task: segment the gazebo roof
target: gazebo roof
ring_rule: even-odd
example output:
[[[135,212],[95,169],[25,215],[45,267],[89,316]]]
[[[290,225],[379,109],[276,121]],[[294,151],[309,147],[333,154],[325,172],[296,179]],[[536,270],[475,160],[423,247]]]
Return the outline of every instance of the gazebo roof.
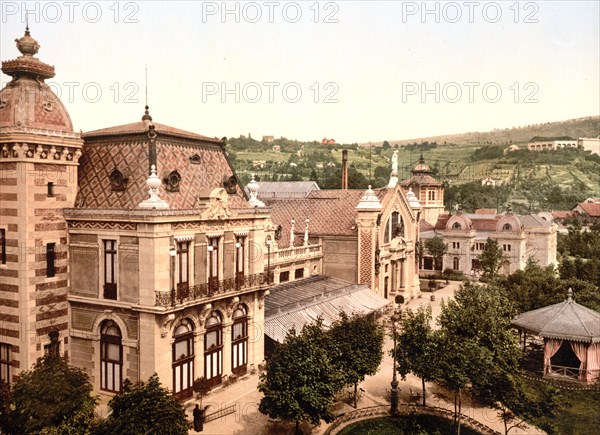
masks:
[[[568,297],[566,301],[517,315],[512,321],[512,325],[541,337],[583,342],[592,343],[600,342],[600,313],[576,303],[572,298],[572,290],[569,289]]]

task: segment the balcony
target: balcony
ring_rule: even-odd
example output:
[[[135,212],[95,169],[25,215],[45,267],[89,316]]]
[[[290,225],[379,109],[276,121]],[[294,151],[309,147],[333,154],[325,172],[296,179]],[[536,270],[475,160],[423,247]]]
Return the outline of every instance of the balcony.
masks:
[[[278,250],[270,253],[271,258],[270,261],[271,266],[279,265],[283,263],[296,262],[323,257],[322,244],[317,245],[309,245],[285,248],[281,248]]]
[[[178,285],[177,290],[167,291],[155,291],[155,306],[168,307],[189,302],[196,301],[220,295],[260,286],[265,286],[274,281],[272,272],[269,280],[266,272],[252,275],[239,276],[232,278],[218,281],[211,279],[209,283],[205,283],[193,286],[184,286]]]

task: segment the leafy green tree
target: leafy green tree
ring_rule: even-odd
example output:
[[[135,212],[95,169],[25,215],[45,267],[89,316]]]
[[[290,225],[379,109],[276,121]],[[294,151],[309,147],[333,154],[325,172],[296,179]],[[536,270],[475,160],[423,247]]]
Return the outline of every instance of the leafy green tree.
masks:
[[[444,239],[440,236],[436,236],[424,241],[425,247],[429,253],[434,259],[435,263],[435,270],[442,270],[442,260],[444,256],[448,250],[448,244],[444,243]]]
[[[457,413],[457,431],[460,431],[461,396],[463,392],[469,392],[479,400],[491,405],[499,400],[498,383],[506,374],[514,373],[517,369],[520,355],[515,336],[512,332],[510,324],[515,312],[502,289],[493,285],[483,287],[467,284],[455,293],[454,299],[443,305],[441,313],[438,319],[439,329],[436,334],[438,354],[436,359],[438,366],[437,379],[455,394],[455,409]]]
[[[342,311],[339,320],[334,323],[329,331],[333,356],[333,362],[344,377],[344,383],[348,385],[354,385],[354,407],[357,408],[357,387],[359,382],[363,381],[366,375],[374,375],[380,366],[383,356],[384,330],[373,315],[359,315],[355,314],[351,316]]]
[[[312,168],[310,173],[309,180],[310,181],[314,181],[318,183],[318,177],[316,172],[314,168]]]
[[[36,433],[69,434],[90,434],[96,422],[95,409],[97,398],[91,396],[92,388],[87,374],[82,370],[68,365],[66,361],[56,357],[46,356],[35,364],[32,370],[22,372],[13,387],[8,399],[9,406],[7,418],[2,417],[2,430],[9,434],[31,434]],[[3,413],[7,412],[5,407]]]
[[[123,383],[123,391],[112,398],[108,404],[111,413],[98,430],[97,435],[119,434],[123,435],[154,434],[186,435],[191,426],[187,419],[183,405],[174,398],[168,389],[162,387],[158,375],[154,374],[145,382],[132,383],[127,380]]]
[[[382,145],[382,149],[385,150],[389,149],[391,148],[390,143],[386,140],[385,140]]]
[[[485,279],[490,279],[496,277],[501,266],[503,255],[498,243],[496,239],[489,237],[488,236],[485,247],[479,257],[480,266],[483,271],[482,277]]]
[[[433,330],[431,326],[432,314],[431,306],[420,306],[416,312],[409,309],[405,310],[402,320],[402,325],[396,349],[396,358],[398,365],[398,371],[404,380],[409,371],[422,379],[422,394],[423,406],[426,406],[425,382],[434,380],[436,376],[437,365],[433,359],[435,354],[435,340]]]
[[[258,388],[264,395],[259,405],[259,411],[271,417],[296,422],[296,433],[300,433],[299,426],[300,422],[306,420],[313,424],[319,424],[321,420],[329,422],[333,419],[330,409],[334,402],[334,396],[344,386],[344,378],[330,358],[330,351],[328,347],[328,340],[322,325],[322,320],[313,324],[305,325],[300,334],[293,330],[289,331],[283,343],[277,345],[272,356],[267,362],[266,371],[261,374]]]

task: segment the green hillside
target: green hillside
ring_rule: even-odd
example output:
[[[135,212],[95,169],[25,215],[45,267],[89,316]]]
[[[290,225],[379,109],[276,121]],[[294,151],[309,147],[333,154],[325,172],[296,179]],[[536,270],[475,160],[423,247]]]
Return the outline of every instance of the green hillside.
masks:
[[[227,140],[227,150],[243,185],[248,182],[252,173],[256,174],[257,178],[270,181],[299,180],[316,180],[321,188],[341,188],[341,158],[343,148],[349,151],[349,188],[384,187],[389,179],[392,152],[397,149],[399,160],[399,179],[404,180],[409,178],[422,153],[437,179],[447,184],[446,194],[447,206],[460,202],[466,210],[477,208],[497,207],[501,210],[508,201],[519,212],[550,209],[571,209],[578,202],[590,196],[600,197],[600,157],[578,149],[536,152],[527,151],[526,147],[520,147],[520,151],[505,152],[510,143],[478,145],[468,143],[448,145],[427,141],[402,146],[385,144],[381,146],[366,147],[355,144],[322,145],[318,142],[301,142],[280,138],[268,143],[241,136]],[[574,137],[595,136],[589,130],[589,119],[600,121],[599,117],[564,122],[565,131],[536,131],[536,135],[569,135]],[[499,186],[495,188],[481,186],[481,179],[491,176]],[[572,125],[579,125],[576,130],[568,130]],[[281,151],[274,151],[273,146],[279,146]],[[528,130],[528,135],[534,135],[533,130]]]
[[[435,142],[439,144],[469,144],[473,145],[494,144],[526,144],[532,137],[539,136],[545,137],[568,136],[575,138],[582,137],[597,137],[600,133],[600,116],[591,116],[587,117],[555,122],[550,122],[510,128],[497,129],[487,132],[473,132],[458,134],[453,134],[419,138],[415,139],[409,139],[387,140],[392,144],[404,145],[413,143],[430,142]],[[372,145],[380,145],[384,142],[380,141],[378,142],[372,142]]]

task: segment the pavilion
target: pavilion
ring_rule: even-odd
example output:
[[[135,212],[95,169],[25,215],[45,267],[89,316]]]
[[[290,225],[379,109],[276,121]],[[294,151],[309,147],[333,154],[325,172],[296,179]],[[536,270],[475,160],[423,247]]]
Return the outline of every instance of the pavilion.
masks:
[[[592,382],[600,379],[600,313],[576,303],[572,297],[572,290],[569,288],[567,300],[560,303],[516,315],[511,324],[524,333],[524,341],[527,333],[543,338],[544,342],[544,358],[543,371],[544,375],[561,375],[569,377],[573,377],[586,382]]]

